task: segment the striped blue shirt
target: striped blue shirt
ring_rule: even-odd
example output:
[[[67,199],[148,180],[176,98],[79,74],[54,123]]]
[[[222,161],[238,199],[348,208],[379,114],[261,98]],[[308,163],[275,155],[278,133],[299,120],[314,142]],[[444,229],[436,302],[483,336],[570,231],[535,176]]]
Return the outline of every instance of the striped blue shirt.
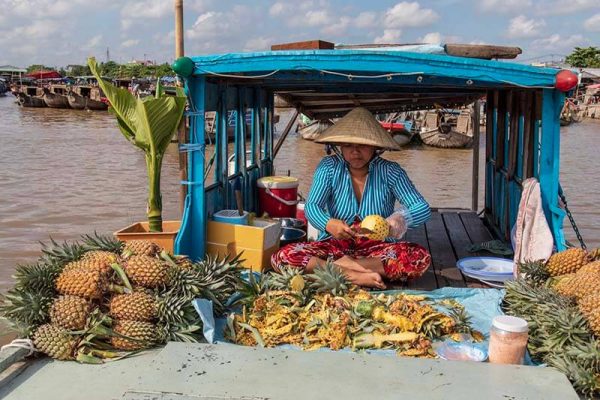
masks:
[[[430,219],[430,209],[429,205],[413,184],[399,164],[376,156],[370,163],[362,199],[359,204],[353,189],[350,173],[346,162],[340,155],[326,156],[316,168],[313,181],[305,207],[305,214],[310,223],[321,232],[319,241],[330,236],[325,230],[327,223],[331,218],[343,220],[348,224],[354,223],[355,215],[362,219],[369,215],[375,214],[387,217],[393,213],[396,200],[409,210],[411,220],[410,227],[415,227]]]

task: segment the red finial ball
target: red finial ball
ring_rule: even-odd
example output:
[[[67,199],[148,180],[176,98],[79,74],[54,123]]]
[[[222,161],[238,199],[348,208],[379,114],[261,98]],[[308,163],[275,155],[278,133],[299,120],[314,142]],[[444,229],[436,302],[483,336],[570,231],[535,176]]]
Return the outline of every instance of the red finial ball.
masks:
[[[573,72],[569,70],[562,70],[556,74],[555,81],[555,88],[563,92],[566,92],[574,88],[578,83],[578,76]]]

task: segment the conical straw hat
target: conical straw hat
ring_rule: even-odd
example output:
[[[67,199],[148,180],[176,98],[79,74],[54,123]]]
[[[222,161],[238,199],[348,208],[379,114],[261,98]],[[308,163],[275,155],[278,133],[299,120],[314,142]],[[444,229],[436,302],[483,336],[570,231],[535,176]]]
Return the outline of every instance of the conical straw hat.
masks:
[[[359,144],[368,145],[388,150],[399,150],[400,146],[395,142],[391,136],[368,110],[362,107],[357,107],[351,111],[324,132],[314,141],[318,143],[339,144]]]

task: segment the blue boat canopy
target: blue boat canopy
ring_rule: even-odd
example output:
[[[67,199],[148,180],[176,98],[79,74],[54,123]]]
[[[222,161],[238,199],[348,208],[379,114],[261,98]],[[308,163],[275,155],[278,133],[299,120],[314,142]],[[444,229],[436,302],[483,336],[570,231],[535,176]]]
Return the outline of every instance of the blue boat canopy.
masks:
[[[576,76],[569,72],[514,63],[437,54],[370,49],[339,49],[335,50],[290,50],[212,55],[177,59],[173,69],[184,79],[190,100],[190,143],[181,148],[188,153],[188,181],[182,182],[188,189],[181,229],[176,242],[176,251],[196,259],[205,256],[206,222],[214,212],[228,208],[235,208],[232,181],[242,180],[245,210],[257,210],[256,180],[272,174],[274,158],[286,134],[274,144],[274,96],[279,96],[298,111],[316,119],[339,117],[358,105],[377,113],[461,107],[483,99],[486,105],[485,202],[483,214],[488,226],[501,238],[509,242],[511,229],[516,220],[524,180],[531,177],[539,179],[544,210],[559,251],[566,246],[562,226],[565,213],[559,205],[559,115],[564,102],[564,92],[577,84]],[[215,113],[214,156],[205,160],[207,134],[205,116],[208,111]],[[234,137],[233,168],[229,163],[228,141]],[[227,121],[235,110],[236,120],[234,128]],[[474,182],[478,163],[474,160]],[[478,185],[473,186],[475,200]]]

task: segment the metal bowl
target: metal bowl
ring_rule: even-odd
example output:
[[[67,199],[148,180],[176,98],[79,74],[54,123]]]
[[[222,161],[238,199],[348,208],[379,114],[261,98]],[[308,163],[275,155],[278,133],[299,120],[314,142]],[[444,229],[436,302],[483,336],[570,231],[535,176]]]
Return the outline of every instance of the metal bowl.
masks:
[[[276,220],[280,220],[281,222],[281,226],[285,228],[292,228],[303,229],[307,226],[303,220],[295,218],[273,218]]]
[[[280,239],[280,246],[283,246],[292,243],[304,241],[306,238],[306,232],[300,229],[286,227],[282,227]]]

